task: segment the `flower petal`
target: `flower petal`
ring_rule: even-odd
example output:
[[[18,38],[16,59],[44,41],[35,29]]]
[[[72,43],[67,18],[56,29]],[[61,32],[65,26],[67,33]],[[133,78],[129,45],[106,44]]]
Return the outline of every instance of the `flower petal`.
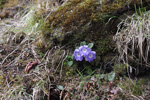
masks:
[[[75,49],[73,56],[75,57],[76,61],[82,61],[83,59],[81,52],[77,49]]]
[[[85,60],[91,62],[95,59],[96,59],[96,52],[94,51],[89,52],[85,57]]]

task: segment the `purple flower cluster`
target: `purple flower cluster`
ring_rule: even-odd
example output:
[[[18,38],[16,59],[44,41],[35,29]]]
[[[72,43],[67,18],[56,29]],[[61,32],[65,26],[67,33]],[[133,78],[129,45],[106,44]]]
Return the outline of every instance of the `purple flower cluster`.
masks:
[[[87,45],[82,45],[84,46],[80,46],[79,49],[75,49],[73,56],[75,57],[76,61],[82,61],[83,59],[83,55],[85,58],[85,60],[91,62],[95,59],[96,59],[96,52],[95,51],[91,51],[91,49],[87,47],[89,46]]]

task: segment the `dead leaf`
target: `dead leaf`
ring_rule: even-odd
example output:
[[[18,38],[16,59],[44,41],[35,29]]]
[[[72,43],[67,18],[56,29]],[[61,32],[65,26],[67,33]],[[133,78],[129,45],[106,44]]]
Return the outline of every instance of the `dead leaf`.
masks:
[[[118,93],[119,89],[117,86],[116,88],[112,89],[114,90],[109,91],[115,95]]]
[[[37,65],[38,63],[37,59],[36,61],[32,62],[30,62],[26,65],[25,70],[26,73],[27,71],[27,74],[32,67]]]

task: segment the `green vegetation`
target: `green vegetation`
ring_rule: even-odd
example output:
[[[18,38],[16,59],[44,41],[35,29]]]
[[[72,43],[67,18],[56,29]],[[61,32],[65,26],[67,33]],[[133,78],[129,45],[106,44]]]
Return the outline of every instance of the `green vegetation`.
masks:
[[[137,95],[135,96],[142,95],[143,95],[145,90],[143,87],[145,86],[143,85],[146,85],[148,83],[149,79],[147,78],[143,78],[136,80],[138,81],[127,79],[129,78],[125,78],[125,80],[120,81],[119,86],[125,91],[130,94]]]
[[[18,15],[11,19],[3,19],[0,24],[5,31],[2,31],[0,27],[0,49],[0,98],[3,100],[7,99],[11,100],[16,99],[31,99],[46,100],[48,99],[57,100],[61,99],[66,100],[82,99],[91,100],[132,100],[136,99],[147,100],[150,98],[149,85],[150,79],[146,72],[149,72],[149,25],[149,17],[150,15],[144,6],[141,0],[115,0],[111,1],[107,0],[68,0],[61,5],[59,2],[51,2],[48,0],[39,0],[38,3],[33,0],[32,6],[24,10],[23,15]],[[93,51],[96,51],[96,58],[91,62],[86,62],[84,56],[82,61],[76,61],[73,56],[74,50],[80,46],[86,45],[87,41],[88,48],[92,48]],[[125,8],[133,4],[135,8],[135,14],[131,15],[132,16],[126,15],[127,19],[123,20],[124,13],[131,9]],[[138,74],[130,76],[130,72],[134,71],[139,72],[144,71],[144,74]],[[11,5],[14,0],[10,0],[5,6]],[[139,71],[138,68],[145,68]],[[131,67],[135,68],[130,69]]]
[[[114,66],[114,70],[116,74],[124,76],[126,74],[127,70],[127,65],[125,64],[117,64],[115,65]]]
[[[0,0],[0,9],[4,8],[3,7],[4,2],[5,4],[5,0]]]

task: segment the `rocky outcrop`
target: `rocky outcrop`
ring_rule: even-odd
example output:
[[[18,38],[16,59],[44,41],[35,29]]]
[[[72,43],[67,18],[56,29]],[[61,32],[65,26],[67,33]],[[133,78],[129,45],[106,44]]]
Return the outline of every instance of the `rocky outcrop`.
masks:
[[[57,8],[57,9],[53,11],[47,16],[47,20],[44,26],[42,34],[44,38],[44,39],[47,43],[49,42],[54,45],[63,45],[68,44],[72,47],[70,48],[75,48],[75,45],[79,44],[81,41],[92,42],[95,44],[94,49],[96,50],[97,54],[97,63],[101,61],[102,59],[102,61],[107,60],[106,55],[110,53],[112,54],[109,54],[113,56],[113,52],[115,45],[113,41],[113,36],[116,32],[117,30],[117,26],[120,22],[120,21],[124,19],[128,16],[126,15],[131,15],[133,14],[135,10],[135,5],[137,8],[143,6],[149,9],[149,7],[150,1],[146,0],[143,0],[141,4],[141,0],[133,0],[129,1],[123,0],[115,1],[111,0],[111,1],[106,0],[106,1],[100,0],[102,1],[96,0],[93,1],[89,0],[70,0]]]

